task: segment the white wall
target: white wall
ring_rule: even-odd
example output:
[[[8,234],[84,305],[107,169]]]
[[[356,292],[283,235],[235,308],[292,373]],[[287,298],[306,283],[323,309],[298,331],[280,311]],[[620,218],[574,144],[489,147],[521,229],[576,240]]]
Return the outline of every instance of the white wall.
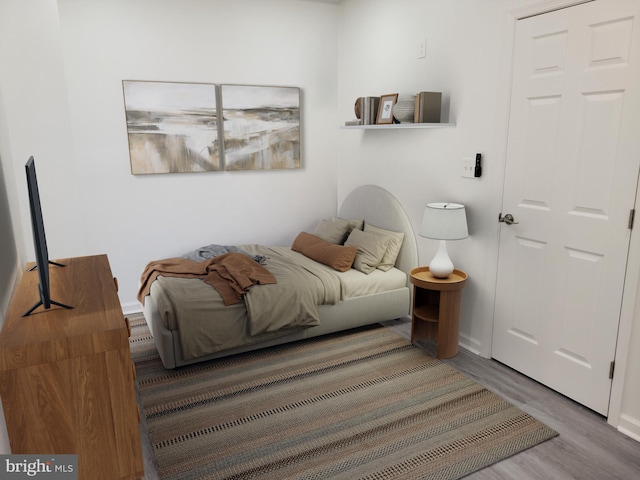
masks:
[[[340,122],[354,118],[353,105],[357,97],[392,93],[413,94],[419,91],[443,91],[443,120],[456,123],[455,128],[390,130],[340,130],[339,196],[340,200],[355,186],[362,183],[378,184],[388,189],[402,202],[418,232],[425,203],[438,201],[460,202],[467,206],[470,238],[447,244],[455,265],[470,274],[463,294],[460,331],[460,341],[463,346],[484,356],[490,356],[499,234],[498,214],[501,208],[510,79],[511,28],[515,9],[572,3],[562,0],[395,0],[392,7],[385,0],[349,0],[341,6],[340,75]],[[628,300],[621,327],[634,336],[622,335],[618,346],[619,376],[615,378],[609,422],[640,439],[640,343],[640,311],[630,321],[636,298]],[[461,158],[474,158],[475,153],[482,153],[485,162],[481,179],[461,179]],[[435,253],[438,242],[417,236],[420,264],[427,264]],[[640,240],[635,247],[633,271],[640,265]],[[426,58],[418,58],[419,43],[426,39]],[[626,293],[633,298],[635,288]]]
[[[56,2],[49,0],[3,0],[0,4],[0,91],[3,101],[7,137],[3,145],[2,160],[12,214],[19,256],[22,264],[33,258],[24,168],[24,164],[31,154],[36,157],[44,213],[54,254],[70,255],[84,246],[82,220],[79,214],[78,178],[73,151],[73,145],[69,122],[68,105]]]
[[[139,0],[88,1],[84,0],[1,0],[0,51],[5,62],[0,80],[11,143],[10,153],[1,162],[10,164],[7,182],[17,185],[11,204],[20,212],[17,230],[27,234],[17,242],[23,262],[33,259],[23,166],[30,154],[36,161],[51,258],[108,253],[114,275],[120,279],[120,297],[126,309],[137,307],[135,296],[139,275],[148,260],[173,256],[210,243],[234,244],[259,242],[288,245],[302,228],[312,228],[318,219],[336,212],[338,8],[334,5],[288,0]],[[302,93],[302,169],[264,172],[214,172],[195,174],[131,176],[122,93],[122,79],[298,86]]]
[[[616,405],[615,413],[619,415],[619,422],[613,422],[622,432],[640,441],[640,311],[635,311],[635,320],[631,330],[628,350],[629,354],[626,364],[619,365],[620,369],[620,375],[623,381],[621,386],[622,400],[620,407]],[[636,297],[640,297],[640,290]]]
[[[495,275],[504,161],[505,101],[509,83],[507,25],[511,8],[544,3],[536,0],[347,0],[339,6],[315,2],[283,0],[0,0],[0,104],[5,123],[0,123],[0,152],[20,263],[33,259],[23,166],[29,154],[36,157],[51,257],[108,253],[125,308],[136,308],[135,295],[139,274],[147,260],[175,255],[204,244],[257,242],[288,244],[301,229],[312,228],[317,219],[334,213],[338,202],[355,186],[371,182],[389,189],[404,205],[417,231],[425,203],[432,201],[457,201],[468,206],[470,238],[448,244],[452,259],[471,276],[463,295],[461,343],[481,355],[490,355]],[[130,175],[121,83],[123,79],[184,81],[298,86],[302,88],[303,168],[295,171],[241,172],[139,176]],[[415,92],[423,90],[444,91],[445,118],[457,125],[450,129],[377,131],[339,130],[338,125],[353,117],[353,102],[357,96]],[[620,415],[632,429],[639,418],[640,365],[630,362],[638,356],[638,313],[635,318],[634,341],[618,399]],[[473,157],[477,151],[484,155],[484,173],[482,179],[460,179],[461,157]],[[435,242],[417,236],[421,264],[427,264],[436,249]],[[427,38],[427,58],[417,59],[418,43]]]
[[[488,0],[396,0],[392,9],[384,0],[350,0],[342,6],[340,56],[340,115],[342,121],[353,118],[353,104],[356,97],[389,93],[414,94],[420,91],[443,91],[443,120],[455,123],[455,128],[380,131],[340,130],[341,158],[339,173],[339,193],[340,199],[360,182],[378,183],[392,191],[407,209],[417,232],[425,204],[431,202],[458,202],[466,205],[470,235],[468,239],[448,243],[448,250],[456,266],[466,271],[470,277],[464,290],[461,320],[461,344],[473,351],[488,357],[491,350],[493,303],[499,227],[497,216],[500,211],[504,163],[501,145],[496,141],[505,124],[500,124],[501,93],[505,87],[502,74],[504,58],[503,44],[507,9],[527,2]],[[474,158],[477,152],[483,155],[483,176],[478,179],[461,179],[461,158]],[[436,252],[437,242],[417,236],[421,264],[427,264]],[[426,58],[418,58],[419,43],[426,39]]]

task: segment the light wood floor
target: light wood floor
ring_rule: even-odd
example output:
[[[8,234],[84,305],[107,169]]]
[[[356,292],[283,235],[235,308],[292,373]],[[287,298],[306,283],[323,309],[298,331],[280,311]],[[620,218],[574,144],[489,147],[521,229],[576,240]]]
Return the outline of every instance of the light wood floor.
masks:
[[[620,433],[608,424],[603,417],[536,382],[493,360],[483,358],[462,349],[454,358],[442,360],[467,375],[557,431],[559,436],[477,472],[465,478],[471,480],[629,480],[640,479],[640,443]],[[145,458],[145,480],[159,479],[154,465],[155,461],[147,435],[143,429],[142,436]],[[410,338],[410,318],[386,322],[387,326],[406,338]],[[421,342],[420,346],[435,357],[435,344],[431,342]]]

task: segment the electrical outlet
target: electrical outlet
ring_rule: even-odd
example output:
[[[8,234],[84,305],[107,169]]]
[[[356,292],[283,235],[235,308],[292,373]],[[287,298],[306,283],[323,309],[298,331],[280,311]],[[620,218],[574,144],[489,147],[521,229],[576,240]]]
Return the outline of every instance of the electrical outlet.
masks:
[[[463,158],[461,162],[462,163],[461,178],[474,178],[475,164],[475,160],[472,158]]]
[[[426,57],[426,38],[425,38],[420,41],[418,53],[418,59],[421,59]]]

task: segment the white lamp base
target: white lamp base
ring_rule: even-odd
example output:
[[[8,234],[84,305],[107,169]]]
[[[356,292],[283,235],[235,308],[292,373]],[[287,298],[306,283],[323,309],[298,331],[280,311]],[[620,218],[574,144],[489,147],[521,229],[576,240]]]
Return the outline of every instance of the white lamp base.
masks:
[[[446,278],[453,272],[454,268],[453,264],[448,255],[445,240],[440,240],[440,244],[436,254],[429,265],[429,270],[434,277],[438,278]]]

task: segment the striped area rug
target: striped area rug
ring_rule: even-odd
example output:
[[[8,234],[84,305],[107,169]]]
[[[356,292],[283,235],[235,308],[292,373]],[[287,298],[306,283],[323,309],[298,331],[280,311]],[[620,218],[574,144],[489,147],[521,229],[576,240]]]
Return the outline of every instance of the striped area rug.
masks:
[[[456,479],[555,436],[556,432],[455,370],[434,358],[385,327],[368,328],[272,348],[171,371],[162,367],[144,320],[139,317],[132,321],[131,351],[136,367],[139,393],[162,479],[450,479]]]

